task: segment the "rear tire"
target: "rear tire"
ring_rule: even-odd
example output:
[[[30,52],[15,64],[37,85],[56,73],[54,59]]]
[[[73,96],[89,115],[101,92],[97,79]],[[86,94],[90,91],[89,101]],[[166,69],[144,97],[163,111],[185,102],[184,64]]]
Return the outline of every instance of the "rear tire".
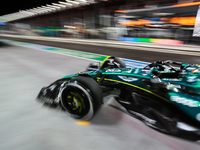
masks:
[[[69,83],[64,87],[61,93],[61,105],[63,108],[65,110],[70,114],[72,118],[83,120],[87,120],[91,119],[100,107],[102,102],[103,97],[102,95],[102,91],[100,87],[97,82],[92,79],[93,78],[83,76],[79,76],[72,79],[71,79]]]

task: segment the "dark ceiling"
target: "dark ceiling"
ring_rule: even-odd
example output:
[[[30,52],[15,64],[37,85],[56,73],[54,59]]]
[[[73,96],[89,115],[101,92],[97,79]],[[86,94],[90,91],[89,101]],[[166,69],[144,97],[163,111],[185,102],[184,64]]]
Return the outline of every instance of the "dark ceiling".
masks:
[[[39,7],[43,5],[44,7],[44,5],[54,3],[59,1],[57,0],[38,0],[40,1],[36,0],[3,0],[5,1],[1,2],[0,9],[0,16],[7,14],[14,13],[14,12],[18,12],[20,10],[31,9],[29,8]]]

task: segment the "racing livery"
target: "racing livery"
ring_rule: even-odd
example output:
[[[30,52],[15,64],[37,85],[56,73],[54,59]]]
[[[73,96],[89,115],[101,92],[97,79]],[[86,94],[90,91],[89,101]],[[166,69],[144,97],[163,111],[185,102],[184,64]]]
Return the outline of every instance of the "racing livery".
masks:
[[[161,132],[177,136],[183,138],[195,141],[200,141],[200,66],[195,64],[190,64],[168,60],[164,61],[156,61],[143,68],[126,68],[124,62],[117,57],[109,56],[101,63],[92,63],[87,67],[86,71],[71,75],[66,76],[54,82],[48,86],[42,88],[37,97],[37,100],[55,107],[60,106],[74,118],[83,120],[87,120],[91,119],[100,107],[104,96],[110,95],[114,95],[114,99],[125,108],[127,114],[139,119],[149,126]]]

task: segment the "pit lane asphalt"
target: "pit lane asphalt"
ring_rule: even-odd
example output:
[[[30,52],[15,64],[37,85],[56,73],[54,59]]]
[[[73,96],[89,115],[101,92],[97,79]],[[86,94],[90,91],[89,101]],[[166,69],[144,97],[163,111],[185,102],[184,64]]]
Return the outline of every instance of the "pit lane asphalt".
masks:
[[[0,149],[5,150],[9,150],[13,149],[18,150],[34,150],[38,149],[47,150],[53,150],[57,149],[62,150],[124,150],[131,150],[135,149],[140,150],[146,149],[151,150],[199,150],[199,144],[162,134],[148,127],[141,122],[107,105],[110,104],[117,105],[112,99],[106,98],[107,103],[103,105],[98,114],[91,120],[91,124],[87,126],[82,126],[76,125],[77,121],[69,117],[65,112],[48,107],[43,106],[35,100],[35,98],[42,87],[47,85],[64,75],[78,72],[86,67],[90,61],[84,59],[80,59],[68,56],[61,55],[24,47],[5,44],[3,47],[0,47],[0,88],[0,99],[1,103],[0,108]]]
[[[149,47],[143,48],[136,46],[119,46],[103,44],[93,45],[89,44],[77,43],[69,43],[59,42],[59,38],[56,39],[58,40],[52,41],[45,41],[34,39],[30,39],[20,38],[20,36],[17,38],[13,37],[9,37],[1,36],[0,34],[0,38],[5,39],[7,39],[17,41],[30,43],[44,45],[56,47],[69,49],[82,51],[100,54],[112,56],[116,56],[118,57],[131,59],[148,62],[153,62],[159,60],[171,60],[189,63],[194,64],[192,63],[199,64],[200,64],[200,52],[180,51],[171,50],[170,48],[166,50],[167,49]],[[116,43],[118,42],[120,41],[116,41]]]

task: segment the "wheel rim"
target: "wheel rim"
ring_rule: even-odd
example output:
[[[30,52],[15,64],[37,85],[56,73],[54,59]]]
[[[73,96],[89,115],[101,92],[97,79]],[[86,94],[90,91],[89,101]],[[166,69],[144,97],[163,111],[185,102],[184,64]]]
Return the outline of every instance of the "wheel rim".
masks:
[[[93,111],[92,99],[89,93],[81,86],[77,84],[73,83],[69,83],[65,88],[63,88],[61,96],[61,104],[66,111],[74,118],[86,120],[88,120],[92,117],[94,112]]]

